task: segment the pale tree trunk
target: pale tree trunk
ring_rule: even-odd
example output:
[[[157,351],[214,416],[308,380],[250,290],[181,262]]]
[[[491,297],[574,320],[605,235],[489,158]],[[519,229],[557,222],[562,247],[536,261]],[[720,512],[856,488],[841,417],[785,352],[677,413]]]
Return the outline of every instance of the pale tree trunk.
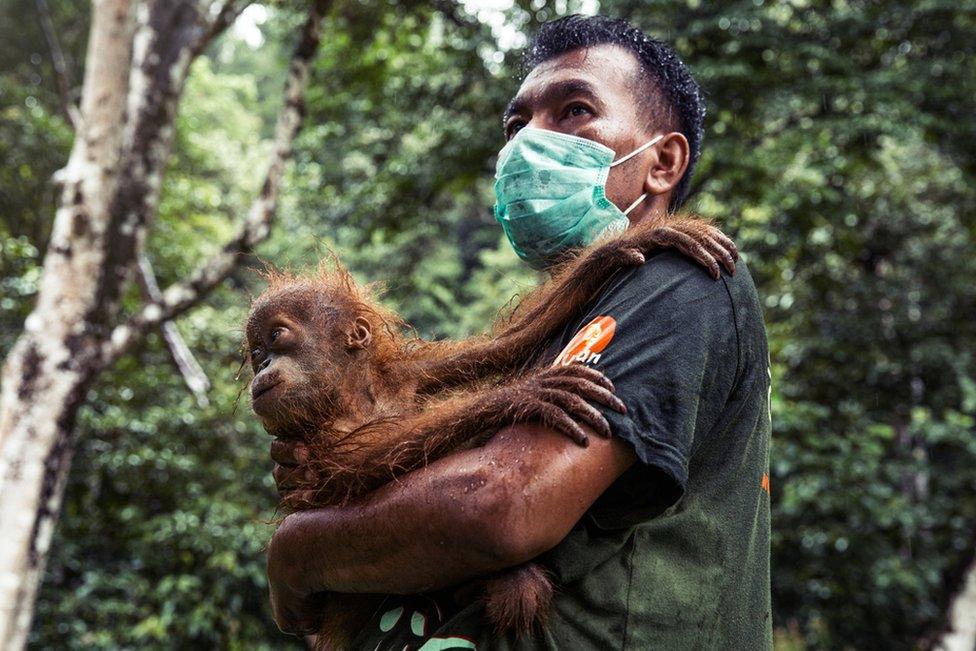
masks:
[[[82,120],[66,167],[58,174],[63,190],[44,264],[37,304],[25,323],[25,331],[9,353],[0,382],[0,528],[0,643],[9,649],[22,647],[29,626],[33,602],[72,450],[68,440],[73,418],[92,373],[92,354],[86,320],[104,261],[101,243],[107,221],[107,205],[114,186],[114,171],[118,164],[120,136],[117,126],[123,122],[133,28],[129,0],[105,0],[93,10],[82,101]]]
[[[128,321],[119,324],[119,305],[124,288],[138,271],[142,249],[158,207],[160,190],[173,136],[176,110],[190,64],[212,39],[231,23],[247,2],[195,0],[94,0],[76,137],[66,167],[55,177],[63,188],[45,259],[35,308],[26,319],[24,331],[9,353],[0,376],[0,649],[20,649],[25,645],[39,582],[58,513],[73,450],[75,416],[96,376],[148,332],[197,304],[232,271],[246,253],[268,236],[285,164],[299,126],[308,71],[318,45],[324,2],[314,0],[291,62],[267,177],[237,236],[212,259],[204,262],[187,280],[152,295],[147,305]]]
[[[976,651],[976,554],[966,570],[960,588],[951,601],[945,631],[933,647],[938,651]]]

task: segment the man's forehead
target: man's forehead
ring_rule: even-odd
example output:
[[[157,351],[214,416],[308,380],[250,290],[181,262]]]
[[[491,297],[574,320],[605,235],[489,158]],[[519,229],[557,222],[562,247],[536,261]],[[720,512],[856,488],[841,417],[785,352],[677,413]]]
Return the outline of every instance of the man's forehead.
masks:
[[[574,50],[549,59],[534,67],[526,77],[514,99],[520,102],[532,100],[534,96],[543,92],[549,86],[570,81],[581,81],[592,87],[595,92],[607,92],[615,94],[623,92],[632,92],[632,86],[640,70],[640,65],[635,55],[626,48],[611,44],[603,44]]]

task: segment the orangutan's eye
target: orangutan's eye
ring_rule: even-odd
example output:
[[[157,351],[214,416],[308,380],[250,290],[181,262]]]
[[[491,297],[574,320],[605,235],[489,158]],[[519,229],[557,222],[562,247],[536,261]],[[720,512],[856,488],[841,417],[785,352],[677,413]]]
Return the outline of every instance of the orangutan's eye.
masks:
[[[285,333],[285,328],[279,327],[272,330],[269,336],[270,343],[273,343],[281,336]]]
[[[252,363],[257,364],[262,356],[264,352],[262,348],[260,346],[253,348],[250,352],[250,356]]]

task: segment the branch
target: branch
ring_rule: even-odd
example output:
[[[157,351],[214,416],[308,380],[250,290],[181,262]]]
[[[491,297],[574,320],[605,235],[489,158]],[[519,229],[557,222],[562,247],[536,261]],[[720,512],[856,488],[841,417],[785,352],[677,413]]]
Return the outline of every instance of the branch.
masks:
[[[105,231],[105,258],[91,318],[106,334],[118,318],[118,306],[159,207],[160,195],[174,137],[174,124],[179,103],[193,61],[235,14],[238,5],[208,3],[204,8],[199,0],[156,0],[139,3],[129,78],[126,119],[122,128],[122,149],[113,191],[108,203],[109,221]]]
[[[211,385],[209,380],[172,321],[166,321],[160,324],[161,331],[172,359],[180,372],[187,386],[194,395],[200,407],[207,407],[209,403],[207,393]],[[141,254],[138,263],[139,271],[137,279],[146,300],[159,302],[162,296],[151,263],[146,255]]]
[[[200,302],[236,268],[243,256],[268,237],[277,206],[277,200],[285,165],[291,156],[293,141],[299,129],[304,112],[304,97],[310,69],[320,41],[322,17],[330,2],[314,1],[292,57],[285,86],[285,101],[278,117],[273,148],[266,177],[259,194],[252,204],[244,221],[235,237],[225,245],[219,253],[199,266],[186,280],[172,285],[163,292],[161,299],[148,304],[125,323],[116,327],[103,351],[103,362],[107,364],[115,360],[145,332],[161,323],[172,319]]]
[[[61,108],[69,124],[76,131],[81,121],[80,112],[70,96],[73,85],[70,74],[70,70],[67,64],[58,40],[49,9],[46,0],[35,0],[41,27],[47,41],[57,84]]]
[[[209,22],[207,31],[195,50],[198,55],[213,39],[231,25],[246,7],[252,4],[252,0],[227,0],[220,2],[213,2],[209,0],[201,0],[201,12],[214,16]]]

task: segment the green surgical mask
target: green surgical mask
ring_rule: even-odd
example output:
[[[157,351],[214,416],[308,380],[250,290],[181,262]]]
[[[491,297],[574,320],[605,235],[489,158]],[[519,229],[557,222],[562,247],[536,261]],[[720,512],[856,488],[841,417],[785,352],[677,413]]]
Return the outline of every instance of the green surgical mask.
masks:
[[[524,127],[499,153],[496,169],[495,196],[495,217],[501,224],[516,253],[534,268],[545,268],[566,250],[586,246],[600,237],[625,230],[630,225],[626,215],[644,200],[646,192],[623,211],[605,197],[605,185],[611,168],[630,159],[659,141],[664,135],[660,135],[615,162],[613,150],[595,141],[553,131]]]

